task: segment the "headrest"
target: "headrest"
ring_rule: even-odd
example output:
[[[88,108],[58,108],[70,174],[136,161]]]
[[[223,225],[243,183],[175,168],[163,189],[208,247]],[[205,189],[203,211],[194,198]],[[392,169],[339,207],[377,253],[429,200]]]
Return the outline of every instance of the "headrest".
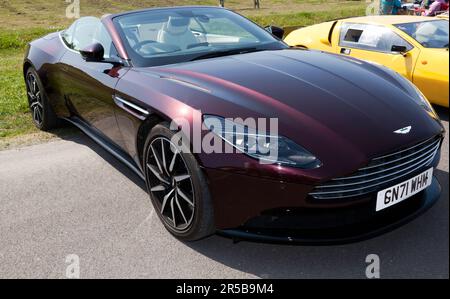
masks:
[[[168,20],[165,27],[165,31],[175,35],[185,33],[188,29],[188,27],[190,20],[189,18],[179,17],[175,17],[171,16]]]

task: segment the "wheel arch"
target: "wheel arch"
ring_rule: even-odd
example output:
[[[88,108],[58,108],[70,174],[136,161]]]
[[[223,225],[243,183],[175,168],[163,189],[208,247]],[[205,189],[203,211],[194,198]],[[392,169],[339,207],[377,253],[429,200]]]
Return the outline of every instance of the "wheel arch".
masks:
[[[23,74],[25,78],[26,74],[26,73],[30,67],[31,67],[35,68],[33,64],[30,60],[26,59],[23,64]]]
[[[164,115],[157,112],[153,112],[141,123],[138,129],[136,136],[136,151],[140,166],[143,167],[145,144],[147,137],[150,132],[155,126],[159,124],[166,123],[170,124],[173,119],[168,116]],[[198,155],[194,154],[194,158],[196,159],[200,166],[204,166],[202,162]],[[193,147],[191,138],[187,138],[190,142],[189,146],[192,150]]]
[[[151,113],[141,124],[137,132],[136,141],[136,150],[138,157],[140,165],[143,166],[144,156],[144,148],[147,136],[154,127],[162,122],[167,121],[166,117],[161,116],[157,113]]]

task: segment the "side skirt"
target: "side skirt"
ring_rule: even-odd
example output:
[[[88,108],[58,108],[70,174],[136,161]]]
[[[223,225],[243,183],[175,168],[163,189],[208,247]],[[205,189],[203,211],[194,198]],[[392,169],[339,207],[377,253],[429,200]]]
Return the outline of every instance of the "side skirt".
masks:
[[[134,172],[143,180],[145,181],[145,177],[140,168],[136,164],[132,158],[125,152],[117,146],[112,143],[98,133],[97,134],[96,130],[78,118],[76,117],[72,117],[68,118],[62,118],[69,122],[79,128],[79,129],[116,158],[127,166]]]

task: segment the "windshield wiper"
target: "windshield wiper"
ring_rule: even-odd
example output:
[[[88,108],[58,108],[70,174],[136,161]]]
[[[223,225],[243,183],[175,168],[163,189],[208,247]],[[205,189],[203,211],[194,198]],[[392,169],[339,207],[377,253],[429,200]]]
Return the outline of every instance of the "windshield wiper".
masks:
[[[219,57],[232,55],[248,53],[262,51],[266,50],[265,49],[261,49],[254,47],[250,47],[248,48],[232,49],[228,50],[216,51],[207,53],[197,56],[190,60],[191,61],[199,60],[203,59]]]

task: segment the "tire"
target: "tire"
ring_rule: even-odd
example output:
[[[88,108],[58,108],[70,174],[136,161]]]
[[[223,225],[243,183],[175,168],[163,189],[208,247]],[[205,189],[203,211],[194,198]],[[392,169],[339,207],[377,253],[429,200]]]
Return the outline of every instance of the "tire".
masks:
[[[170,141],[175,133],[170,130],[166,122],[155,126],[147,137],[144,148],[144,167],[147,187],[154,209],[167,230],[178,239],[185,241],[193,241],[201,239],[215,233],[213,206],[206,180],[202,171],[192,153],[182,153],[179,146]]]
[[[30,109],[35,126],[40,130],[47,131],[57,127],[59,124],[59,120],[50,105],[42,83],[36,71],[33,67],[29,67],[26,72],[25,77],[27,91],[27,95]]]

